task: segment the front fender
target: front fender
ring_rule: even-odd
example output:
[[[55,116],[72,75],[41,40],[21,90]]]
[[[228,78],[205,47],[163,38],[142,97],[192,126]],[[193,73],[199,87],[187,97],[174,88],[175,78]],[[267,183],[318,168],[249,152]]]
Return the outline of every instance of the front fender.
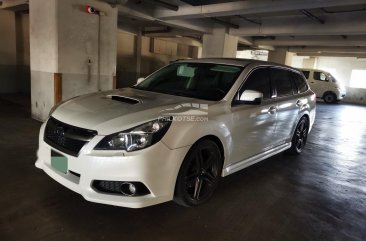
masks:
[[[221,142],[223,146],[225,155],[225,160],[228,153],[230,152],[232,144],[232,139],[230,130],[230,126],[227,126],[227,122],[221,121],[217,119],[210,119],[207,121],[197,121],[193,122],[183,121],[173,121],[173,122],[169,130],[163,138],[162,140],[170,149],[174,149],[192,145],[196,142],[203,137],[208,136],[216,136]]]

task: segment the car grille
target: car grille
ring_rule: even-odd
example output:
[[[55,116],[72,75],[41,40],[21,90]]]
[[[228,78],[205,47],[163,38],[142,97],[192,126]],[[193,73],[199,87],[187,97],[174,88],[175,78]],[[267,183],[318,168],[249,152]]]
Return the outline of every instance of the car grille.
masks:
[[[93,186],[99,191],[106,193],[116,193],[120,194],[121,192],[121,185],[125,182],[117,181],[101,181],[97,180],[93,182]]]
[[[46,124],[44,136],[44,141],[48,144],[56,149],[60,150],[60,151],[73,156],[78,156],[79,152],[83,146],[91,140],[97,133],[96,131],[92,130],[85,129],[69,125],[57,120],[51,116]]]

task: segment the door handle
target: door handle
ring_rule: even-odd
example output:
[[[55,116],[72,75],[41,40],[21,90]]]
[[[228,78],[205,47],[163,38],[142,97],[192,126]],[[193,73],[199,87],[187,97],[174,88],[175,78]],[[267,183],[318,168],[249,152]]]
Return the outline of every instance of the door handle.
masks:
[[[300,107],[304,104],[303,103],[301,100],[297,100],[296,102],[296,106],[299,107]]]
[[[270,114],[271,115],[276,113],[277,111],[277,107],[275,106],[271,106],[268,110],[268,114]]]

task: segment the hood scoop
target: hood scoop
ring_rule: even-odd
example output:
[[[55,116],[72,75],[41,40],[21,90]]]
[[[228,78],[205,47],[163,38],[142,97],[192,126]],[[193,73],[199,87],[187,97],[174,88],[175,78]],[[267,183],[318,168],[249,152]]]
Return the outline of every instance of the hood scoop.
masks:
[[[107,95],[106,97],[113,100],[129,104],[136,104],[141,103],[141,101],[133,98],[117,95]]]

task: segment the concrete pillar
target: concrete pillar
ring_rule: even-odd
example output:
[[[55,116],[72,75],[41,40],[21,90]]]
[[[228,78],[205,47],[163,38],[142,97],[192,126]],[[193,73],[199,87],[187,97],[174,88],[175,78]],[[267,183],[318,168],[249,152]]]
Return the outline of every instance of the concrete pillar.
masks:
[[[305,68],[311,69],[315,68],[316,62],[316,58],[314,57],[311,57],[307,58],[303,58],[303,60],[302,67]]]
[[[238,41],[238,37],[227,34],[227,31],[225,27],[215,27],[212,34],[204,34],[203,37],[202,58],[209,57],[222,57],[235,58],[236,56]]]
[[[289,52],[288,53],[287,48],[275,48],[277,49],[273,51],[269,51],[268,57],[268,61],[281,64],[291,65],[292,61],[292,57],[294,56],[294,53]]]
[[[11,11],[5,10],[0,10],[0,32],[2,36],[0,39],[0,93],[12,93],[16,92],[16,82],[15,80],[17,59],[16,48],[16,22],[15,13]]]
[[[141,77],[141,69],[142,51],[142,34],[141,27],[138,31],[136,38],[136,80]]]
[[[295,56],[295,53],[291,52],[286,52],[286,54],[285,65],[292,66],[293,57]]]
[[[113,8],[104,2],[92,0],[30,0],[30,13],[31,79],[32,117],[39,120],[45,120],[51,107],[58,102],[72,97],[102,90],[108,90],[113,88],[113,81],[116,71],[117,19],[117,8]],[[102,13],[100,15],[86,13],[85,5],[91,5]]]

